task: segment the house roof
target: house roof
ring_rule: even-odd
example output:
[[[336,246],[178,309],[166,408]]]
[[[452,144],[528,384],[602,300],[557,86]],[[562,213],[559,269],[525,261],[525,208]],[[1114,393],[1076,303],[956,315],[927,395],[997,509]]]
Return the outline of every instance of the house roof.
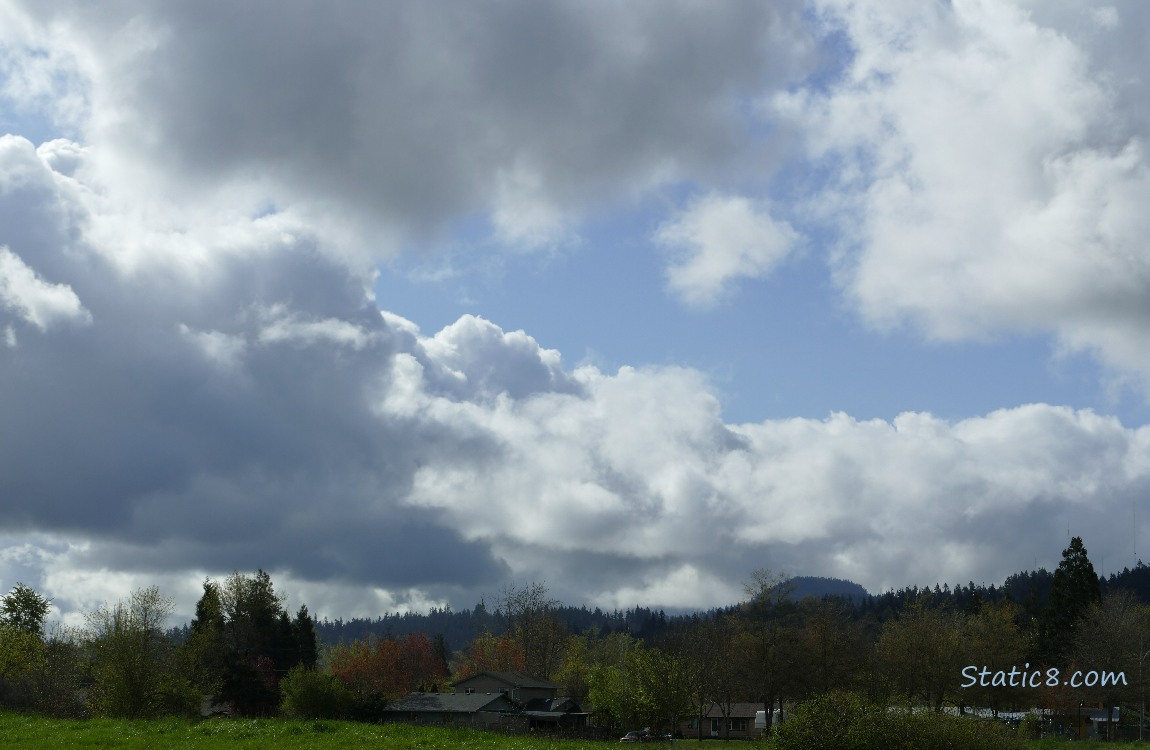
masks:
[[[544,679],[536,678],[520,672],[481,672],[456,682],[454,686],[458,687],[481,678],[494,679],[513,687],[526,688],[559,689],[559,685]]]
[[[389,704],[384,710],[390,712],[417,713],[423,712],[438,713],[474,713],[480,711],[504,711],[515,710],[513,706],[505,695],[489,693],[460,694],[456,693],[412,693]]]
[[[538,711],[524,710],[523,714],[530,717],[540,719],[561,719],[578,716],[590,716],[585,712],[547,711]]]
[[[557,715],[572,713],[583,713],[582,709],[577,702],[570,698],[566,697],[559,697],[557,698],[538,698],[527,701],[524,707],[524,713],[553,713]]]

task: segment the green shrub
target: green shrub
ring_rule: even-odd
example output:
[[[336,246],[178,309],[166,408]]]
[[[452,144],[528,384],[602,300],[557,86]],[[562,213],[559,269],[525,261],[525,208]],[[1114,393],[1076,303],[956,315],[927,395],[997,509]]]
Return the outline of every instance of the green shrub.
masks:
[[[768,746],[772,750],[1019,750],[1025,746],[1007,726],[998,723],[931,712],[911,712],[874,705],[854,694],[831,693],[801,704],[796,710],[794,718],[778,726],[772,733]]]
[[[1030,711],[1023,717],[1018,728],[1018,735],[1023,738],[1029,740],[1038,739],[1041,734],[1041,721],[1038,715]]]
[[[377,723],[382,721],[386,715],[385,710],[388,704],[386,697],[378,693],[369,693],[364,695],[354,694],[349,714],[346,718],[355,721]]]
[[[281,712],[287,717],[299,719],[337,719],[345,717],[350,713],[355,695],[342,684],[340,680],[333,675],[305,667],[301,665],[293,668],[280,682],[281,704]]]
[[[158,715],[170,716],[199,717],[203,695],[185,678],[170,674],[162,676],[157,689],[157,697]]]

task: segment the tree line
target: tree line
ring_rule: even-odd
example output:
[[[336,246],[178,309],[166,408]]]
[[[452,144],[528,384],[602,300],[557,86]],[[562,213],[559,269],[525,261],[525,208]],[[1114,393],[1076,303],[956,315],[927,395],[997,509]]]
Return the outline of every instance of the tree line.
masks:
[[[24,584],[18,584],[0,600],[0,706],[60,716],[105,716],[141,718],[173,714],[197,716],[214,703],[242,714],[272,714],[279,709],[281,680],[294,668],[315,669],[319,652],[313,621],[304,605],[292,618],[283,607],[285,598],[275,590],[269,575],[261,570],[251,576],[237,572],[220,581],[206,580],[191,625],[177,638],[166,627],[175,603],[155,586],[134,591],[126,600],[101,606],[85,614],[86,627],[76,629],[58,628],[52,632],[44,632],[50,601]]]
[[[49,601],[20,583],[4,598],[0,607],[0,705],[58,714],[142,717],[171,713],[199,714],[206,704],[238,714],[378,719],[387,702],[413,691],[449,690],[451,682],[481,671],[516,671],[559,683],[562,694],[584,703],[600,725],[677,728],[681,722],[716,711],[726,720],[737,703],[756,702],[768,712],[845,690],[863,697],[869,705],[981,708],[997,711],[1090,704],[1108,706],[1135,705],[1150,671],[1150,609],[1137,595],[1119,585],[1123,579],[1149,578],[1143,565],[1104,580],[1097,576],[1080,538],[1072,539],[1056,571],[1013,575],[1002,587],[961,586],[906,589],[870,598],[794,597],[785,577],[756,570],[745,584],[744,601],[730,607],[674,617],[644,609],[640,618],[595,610],[590,626],[574,628],[566,616],[571,610],[550,597],[544,582],[507,588],[468,614],[479,632],[454,651],[442,632],[368,633],[320,645],[322,629],[303,606],[292,616],[265,571],[205,582],[193,621],[183,629],[164,631],[173,603],[154,588],[134,592],[128,600],[90,612],[82,632],[43,632]],[[1079,686],[1021,684],[997,676],[1024,669],[1123,671],[1125,684]],[[431,612],[445,622],[457,614],[445,609]],[[986,677],[969,685],[967,667]]]

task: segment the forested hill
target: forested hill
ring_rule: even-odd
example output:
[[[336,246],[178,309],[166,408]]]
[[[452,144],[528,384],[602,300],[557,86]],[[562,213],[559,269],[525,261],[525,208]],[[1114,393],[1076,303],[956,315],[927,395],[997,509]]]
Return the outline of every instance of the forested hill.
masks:
[[[1008,599],[1019,605],[1026,614],[1038,617],[1047,604],[1053,579],[1053,572],[1041,569],[1012,574],[1001,584],[945,584],[920,587],[914,586],[878,594],[870,594],[860,585],[846,580],[803,576],[790,579],[792,599],[835,597],[847,602],[857,617],[870,617],[881,622],[897,615],[913,601],[925,599],[929,605],[971,611],[986,603],[994,603]],[[481,601],[473,608],[456,611],[449,608],[433,609],[427,613],[385,614],[373,619],[359,618],[317,621],[315,628],[321,641],[330,645],[364,638],[370,634],[377,637],[400,636],[420,632],[433,636],[441,634],[451,650],[463,648],[481,633],[503,634],[506,627],[498,612],[489,610]],[[672,614],[639,606],[624,611],[557,605],[554,612],[570,634],[593,630],[600,634],[624,631],[648,641],[681,620],[695,616],[710,617],[715,611]],[[1139,562],[1137,566],[1100,580],[1101,590],[1128,589],[1144,603],[1150,603],[1150,568]]]
[[[832,596],[844,598],[854,602],[860,602],[868,596],[867,590],[859,584],[844,579],[807,576],[797,576],[788,580],[788,584],[791,588],[791,597],[799,599],[809,596],[819,597]]]
[[[507,629],[498,612],[489,610],[483,601],[473,608],[454,611],[449,608],[433,609],[427,613],[385,614],[373,619],[362,618],[323,620],[316,622],[317,634],[324,643],[333,644],[361,639],[370,634],[377,637],[400,636],[420,632],[433,636],[441,633],[450,649],[459,649],[471,642],[476,635],[487,631],[499,636]],[[581,633],[591,629],[600,634],[624,631],[648,641],[680,618],[691,617],[694,613],[677,613],[669,615],[663,610],[654,610],[639,606],[626,610],[603,611],[603,609],[560,605],[555,608],[555,613],[569,633]],[[838,596],[860,604],[867,595],[866,590],[858,584],[840,579],[803,576],[789,579],[792,598]],[[707,617],[710,612],[698,613]]]
[[[995,603],[1008,599],[1021,607],[1024,614],[1034,617],[1040,617],[1047,604],[1054,578],[1054,572],[1041,568],[1035,571],[1024,571],[1008,576],[1001,586],[969,583],[965,585],[956,584],[953,588],[946,584],[922,588],[915,586],[871,596],[853,602],[857,616],[871,615],[881,622],[900,612],[913,601],[925,598],[930,606],[946,607],[963,611],[973,611],[983,603]],[[1132,592],[1141,603],[1150,604],[1150,568],[1139,561],[1134,569],[1126,568],[1105,578],[1099,577],[1100,591],[1126,590]]]
[[[400,636],[420,632],[430,635],[442,635],[450,649],[459,649],[470,643],[476,635],[487,632],[500,636],[506,629],[506,625],[497,612],[489,611],[484,603],[480,602],[474,608],[454,611],[449,608],[433,609],[427,613],[385,614],[374,619],[359,618],[330,620],[324,619],[316,623],[317,636],[328,645],[365,638],[369,634],[379,637]],[[638,607],[624,611],[616,610],[607,613],[599,608],[578,607],[558,605],[553,612],[569,633],[580,633],[590,629],[602,634],[625,632],[647,640],[667,627],[669,618],[664,611]]]

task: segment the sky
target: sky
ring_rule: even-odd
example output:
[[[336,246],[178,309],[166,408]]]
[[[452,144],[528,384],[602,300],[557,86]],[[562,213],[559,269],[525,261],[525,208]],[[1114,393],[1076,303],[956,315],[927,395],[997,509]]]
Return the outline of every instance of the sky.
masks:
[[[569,605],[695,609],[736,603],[754,569],[851,579],[874,593],[917,584],[1000,583],[1013,572],[1057,565],[1070,535],[1081,536],[1101,573],[1133,565],[1150,543],[1150,4],[1059,0],[833,0],[703,3],[684,0],[376,3],[0,0],[0,590],[22,581],[51,597],[63,623],[82,624],[84,612],[154,584],[176,601],[176,619],[190,617],[205,578],[266,569],[288,603],[331,618],[472,605],[509,587],[539,580]]]

